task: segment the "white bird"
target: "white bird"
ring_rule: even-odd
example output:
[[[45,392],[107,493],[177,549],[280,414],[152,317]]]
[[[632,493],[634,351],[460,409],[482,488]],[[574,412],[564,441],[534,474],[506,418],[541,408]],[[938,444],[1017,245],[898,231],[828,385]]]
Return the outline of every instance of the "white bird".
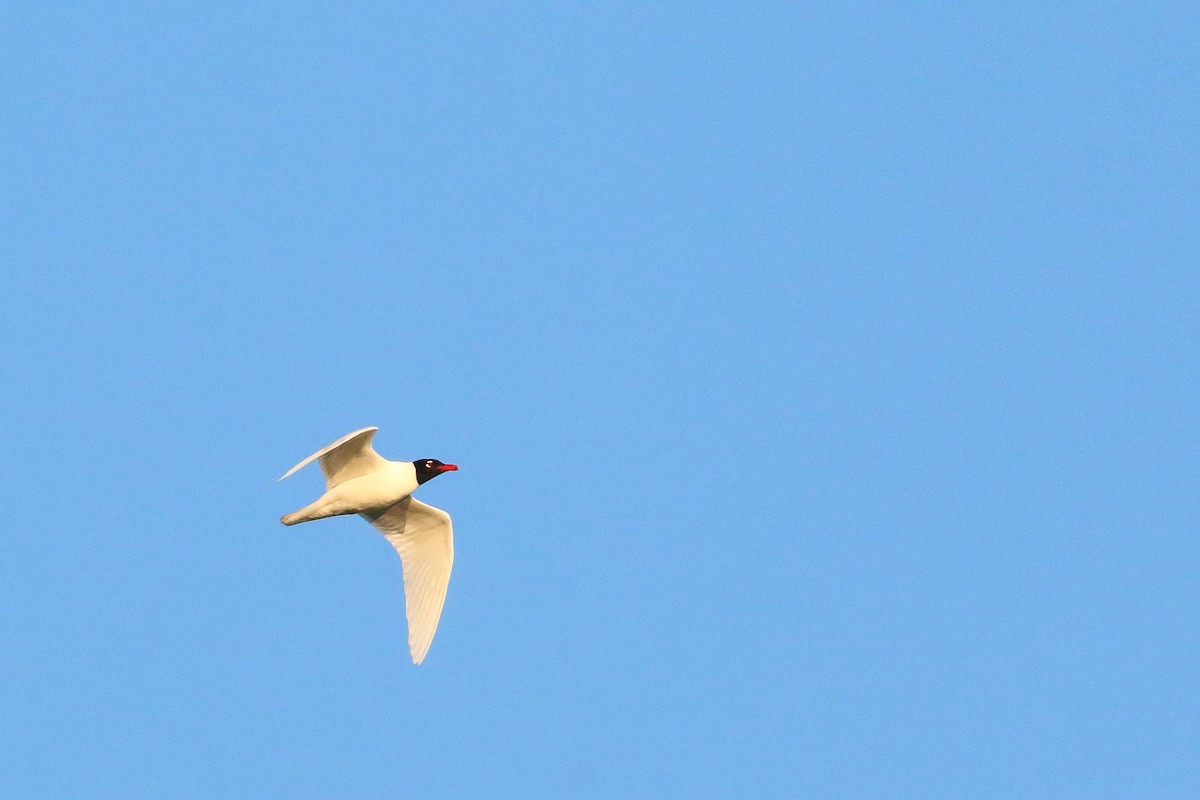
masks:
[[[398,552],[402,560],[411,657],[419,665],[426,656],[440,620],[453,564],[453,530],[450,516],[445,512],[411,497],[412,492],[421,484],[445,472],[458,470],[458,466],[433,459],[422,459],[412,462],[395,462],[382,458],[371,445],[378,427],[367,427],[348,434],[300,462],[278,480],[283,480],[315,460],[319,460],[327,485],[327,491],[315,502],[281,518],[282,524],[291,525],[338,515],[360,514],[378,529]]]

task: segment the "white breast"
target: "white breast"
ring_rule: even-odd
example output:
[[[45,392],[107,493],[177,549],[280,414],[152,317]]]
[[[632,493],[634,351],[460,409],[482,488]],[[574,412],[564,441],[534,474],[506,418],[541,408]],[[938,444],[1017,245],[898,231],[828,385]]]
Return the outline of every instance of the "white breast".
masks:
[[[349,480],[330,490],[329,495],[336,498],[340,506],[344,505],[352,513],[359,513],[364,510],[384,508],[411,494],[418,486],[414,465],[410,462],[396,462],[388,461],[382,468],[363,476]]]

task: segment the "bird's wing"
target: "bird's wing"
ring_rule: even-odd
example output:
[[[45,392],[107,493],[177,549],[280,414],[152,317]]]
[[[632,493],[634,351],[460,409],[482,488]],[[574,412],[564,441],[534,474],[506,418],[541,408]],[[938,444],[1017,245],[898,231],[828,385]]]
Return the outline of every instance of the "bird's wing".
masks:
[[[398,552],[402,560],[405,589],[410,651],[414,664],[420,664],[428,651],[440,620],[453,564],[453,532],[451,518],[446,512],[421,502],[409,496],[399,501],[378,514],[366,513],[361,515],[378,528]]]
[[[300,462],[283,475],[279,480],[283,480],[318,458],[329,489],[345,481],[371,473],[387,464],[387,460],[374,451],[371,442],[378,428],[373,426],[361,429],[346,435]]]

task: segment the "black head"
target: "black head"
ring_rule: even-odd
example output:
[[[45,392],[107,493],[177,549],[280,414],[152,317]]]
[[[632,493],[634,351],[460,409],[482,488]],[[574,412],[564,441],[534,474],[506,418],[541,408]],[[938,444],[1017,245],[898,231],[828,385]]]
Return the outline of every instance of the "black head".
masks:
[[[413,462],[415,468],[418,484],[422,484],[442,473],[450,471],[458,471],[458,466],[451,464],[447,464],[435,459],[420,459]]]

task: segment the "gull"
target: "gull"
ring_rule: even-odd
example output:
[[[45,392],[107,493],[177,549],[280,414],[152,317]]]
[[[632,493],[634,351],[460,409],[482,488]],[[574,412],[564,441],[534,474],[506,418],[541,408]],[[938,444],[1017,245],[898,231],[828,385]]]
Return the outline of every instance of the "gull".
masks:
[[[397,462],[384,459],[371,446],[378,427],[366,427],[346,435],[300,462],[281,477],[280,482],[317,459],[326,478],[327,491],[313,503],[281,518],[281,522],[288,526],[333,516],[358,514],[375,526],[399,553],[403,567],[410,651],[414,664],[420,664],[426,656],[440,620],[453,563],[453,532],[450,514],[411,497],[418,486],[445,472],[458,470],[458,466],[433,459],[421,459],[411,462]]]

